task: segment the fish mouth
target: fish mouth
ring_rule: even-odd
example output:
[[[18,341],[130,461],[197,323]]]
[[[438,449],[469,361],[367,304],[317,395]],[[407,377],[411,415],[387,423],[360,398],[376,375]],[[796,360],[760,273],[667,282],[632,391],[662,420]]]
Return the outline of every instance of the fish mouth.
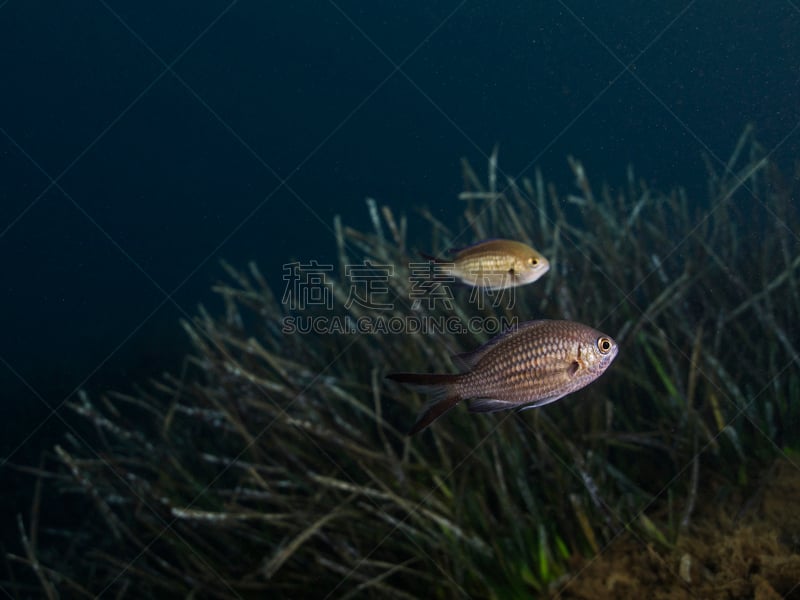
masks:
[[[546,259],[542,258],[540,263],[537,266],[530,269],[533,272],[542,275],[549,271],[550,267],[550,263]]]
[[[613,362],[617,355],[620,348],[615,344],[610,352],[602,358],[600,368],[602,372]]]
[[[535,268],[526,269],[525,274],[521,279],[523,279],[525,283],[531,283],[537,280],[543,276],[548,272],[550,267],[548,263],[543,265],[539,265]]]

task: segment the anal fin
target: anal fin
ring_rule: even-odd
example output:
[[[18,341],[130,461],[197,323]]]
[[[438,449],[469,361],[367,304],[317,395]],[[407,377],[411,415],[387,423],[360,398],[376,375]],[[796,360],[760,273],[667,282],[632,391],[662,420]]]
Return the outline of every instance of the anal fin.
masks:
[[[519,405],[515,402],[486,398],[488,399],[474,399],[469,402],[469,411],[475,413],[486,413],[512,409]]]

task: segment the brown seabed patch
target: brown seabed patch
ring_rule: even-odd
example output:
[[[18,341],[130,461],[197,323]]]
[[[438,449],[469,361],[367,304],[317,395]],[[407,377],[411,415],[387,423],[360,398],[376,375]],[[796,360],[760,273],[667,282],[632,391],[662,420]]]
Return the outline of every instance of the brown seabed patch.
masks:
[[[697,515],[688,532],[679,538],[672,549],[659,549],[626,535],[613,544],[599,558],[585,560],[574,569],[572,578],[563,579],[549,597],[567,600],[594,600],[636,598],[650,598],[655,600],[690,599],[728,600],[749,599],[763,600],[800,599],[800,468],[789,460],[781,459],[775,463],[762,486],[744,505],[733,501],[722,506],[710,501],[706,510]]]

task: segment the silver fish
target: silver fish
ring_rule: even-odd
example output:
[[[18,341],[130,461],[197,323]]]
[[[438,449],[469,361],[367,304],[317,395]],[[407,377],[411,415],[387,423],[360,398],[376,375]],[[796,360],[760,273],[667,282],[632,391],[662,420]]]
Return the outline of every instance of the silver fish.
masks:
[[[391,373],[386,378],[432,396],[431,401],[423,409],[408,435],[419,432],[463,400],[469,400],[469,411],[474,412],[491,412],[515,408],[527,409],[548,404],[584,387],[599,377],[617,356],[618,346],[611,337],[588,326],[571,321],[537,320],[523,323],[500,334],[474,351],[452,357],[462,372],[457,374]]]

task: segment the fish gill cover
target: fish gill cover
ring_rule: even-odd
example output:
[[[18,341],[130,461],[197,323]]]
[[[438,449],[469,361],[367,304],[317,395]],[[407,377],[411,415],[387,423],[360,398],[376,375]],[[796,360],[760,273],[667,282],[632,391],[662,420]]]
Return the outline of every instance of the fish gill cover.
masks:
[[[182,324],[195,346],[184,371],[124,393],[83,394],[71,405],[95,431],[91,447],[71,435],[58,444],[44,469],[32,513],[19,520],[25,555],[11,558],[31,568],[47,596],[93,597],[107,592],[119,597],[316,597],[519,597],[564,593],[583,558],[596,555],[622,536],[652,548],[668,576],[680,582],[680,566],[670,558],[699,508],[698,498],[746,487],[782,449],[798,446],[800,395],[796,325],[800,311],[797,188],[782,179],[747,130],[723,172],[709,170],[708,199],[689,198],[680,188],[665,192],[650,189],[630,168],[619,186],[592,186],[582,164],[569,159],[576,187],[564,191],[546,183],[538,171],[532,180],[504,180],[491,162],[486,184],[464,163],[463,223],[453,231],[430,217],[434,253],[456,245],[463,229],[475,240],[501,236],[530,244],[550,260],[550,273],[535,285],[518,288],[511,301],[475,303],[470,288],[454,288],[447,302],[414,301],[412,264],[419,258],[407,244],[407,218],[369,200],[373,231],[357,231],[336,219],[338,249],[324,283],[331,296],[303,308],[270,290],[254,263],[241,269],[225,264],[226,278],[214,288],[224,301],[225,313],[215,316],[201,308],[193,321]],[[541,318],[572,319],[609,332],[621,347],[609,374],[565,400],[537,410],[476,416],[459,409],[415,439],[405,432],[425,399],[382,380],[391,369],[455,372],[450,355],[480,346],[493,332],[472,327],[433,327],[424,334],[389,330],[388,322],[409,323],[411,319],[456,319],[461,325]],[[71,495],[82,497],[85,519],[71,528],[48,528],[47,505]],[[380,273],[380,311],[353,298],[353,265]]]

